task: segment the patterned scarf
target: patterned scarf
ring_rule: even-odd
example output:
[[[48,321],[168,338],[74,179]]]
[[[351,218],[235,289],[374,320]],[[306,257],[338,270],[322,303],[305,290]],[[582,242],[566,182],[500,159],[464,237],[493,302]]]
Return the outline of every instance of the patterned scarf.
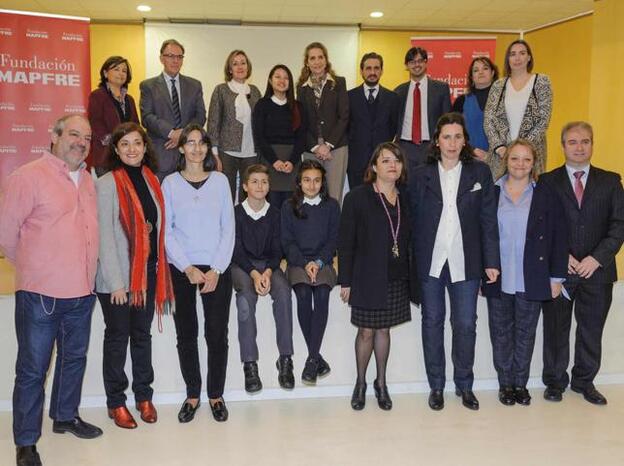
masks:
[[[135,189],[127,173],[122,167],[113,171],[120,208],[120,220],[129,242],[130,270],[130,306],[144,307],[147,293],[147,262],[150,252],[149,233],[140,201]],[[162,331],[162,314],[173,313],[175,309],[172,283],[166,258],[164,237],[165,223],[164,200],[158,180],[150,169],[143,165],[142,174],[157,203],[161,217],[160,221],[161,227],[158,233],[158,262],[156,276],[155,306],[158,317],[158,323],[159,331]]]

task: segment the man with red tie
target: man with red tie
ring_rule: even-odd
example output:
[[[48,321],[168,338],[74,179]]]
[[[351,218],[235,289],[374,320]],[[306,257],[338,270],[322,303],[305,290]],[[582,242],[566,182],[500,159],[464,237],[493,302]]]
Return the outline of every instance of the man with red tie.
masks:
[[[427,67],[428,55],[426,50],[420,47],[412,47],[406,53],[404,63],[410,74],[410,81],[399,85],[395,90],[400,99],[397,140],[407,156],[408,162],[408,173],[413,172],[416,167],[426,162],[431,136],[435,130],[439,117],[451,110],[450,93],[448,84],[427,77]]]
[[[619,174],[603,170],[590,164],[593,148],[593,131],[591,125],[581,121],[568,123],[562,130],[561,139],[565,156],[565,165],[542,175],[538,181],[549,184],[558,195],[565,215],[569,241],[568,275],[564,283],[562,296],[543,304],[544,343],[543,359],[544,363],[542,378],[546,387],[544,399],[556,402],[562,400],[562,394],[570,383],[571,390],[582,394],[589,403],[605,406],[607,400],[594,386],[593,381],[600,368],[602,334],[612,299],[613,282],[617,280],[615,257],[624,241],[624,192]],[[570,377],[567,371],[570,358],[570,331],[573,309],[577,325],[573,366]]]

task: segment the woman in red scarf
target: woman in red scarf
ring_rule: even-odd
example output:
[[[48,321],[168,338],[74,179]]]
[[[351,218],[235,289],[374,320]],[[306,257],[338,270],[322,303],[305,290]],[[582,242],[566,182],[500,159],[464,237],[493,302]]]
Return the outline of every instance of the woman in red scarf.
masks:
[[[156,175],[156,159],[145,132],[138,124],[131,122],[119,125],[112,134],[109,157],[111,171],[97,180],[98,211],[100,230],[100,247],[96,286],[97,295],[102,308],[106,326],[103,349],[103,375],[109,415],[120,428],[136,428],[137,424],[127,408],[125,391],[129,384],[124,369],[129,340],[132,363],[133,382],[132,387],[137,408],[144,422],[153,423],[157,421],[157,413],[151,401],[153,392],[151,385],[154,378],[151,357],[151,324],[156,310],[160,322],[163,313],[168,313],[173,303],[173,294],[169,269],[164,248],[164,230],[165,218],[163,197]]]

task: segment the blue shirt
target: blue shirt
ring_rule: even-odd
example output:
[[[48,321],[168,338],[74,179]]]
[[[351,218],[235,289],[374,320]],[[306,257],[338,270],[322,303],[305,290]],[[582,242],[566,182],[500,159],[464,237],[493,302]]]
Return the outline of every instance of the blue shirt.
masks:
[[[226,176],[214,170],[200,188],[196,189],[177,172],[165,177],[162,186],[165,203],[166,231],[166,251],[169,262],[182,272],[190,265],[207,265],[222,271],[226,270],[231,261],[235,239],[235,229],[234,212],[229,185]]]
[[[503,293],[512,294],[525,291],[524,274],[524,253],[529,213],[533,196],[534,182],[529,183],[527,187],[515,204],[506,190],[505,184],[509,175],[504,175],[495,184],[500,187],[500,194],[498,206],[498,220],[500,244],[501,268],[501,288]]]

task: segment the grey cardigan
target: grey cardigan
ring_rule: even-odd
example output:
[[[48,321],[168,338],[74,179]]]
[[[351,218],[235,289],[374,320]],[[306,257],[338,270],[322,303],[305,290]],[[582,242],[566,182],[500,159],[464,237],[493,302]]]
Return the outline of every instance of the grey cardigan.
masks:
[[[237,94],[231,90],[226,83],[222,83],[216,86],[212,94],[209,107],[207,128],[212,146],[218,147],[220,151],[232,151],[239,152],[241,149],[243,133],[243,124],[236,120],[235,101]],[[257,101],[261,98],[261,94],[257,87],[250,84],[250,94],[247,96],[252,112]]]
[[[99,256],[97,268],[95,290],[100,293],[109,293],[124,288],[128,291],[129,285],[129,243],[119,217],[120,209],[116,186],[112,172],[108,172],[96,181],[99,229]],[[148,188],[154,199],[158,213],[157,227],[159,232],[162,224],[162,212],[148,183]]]

